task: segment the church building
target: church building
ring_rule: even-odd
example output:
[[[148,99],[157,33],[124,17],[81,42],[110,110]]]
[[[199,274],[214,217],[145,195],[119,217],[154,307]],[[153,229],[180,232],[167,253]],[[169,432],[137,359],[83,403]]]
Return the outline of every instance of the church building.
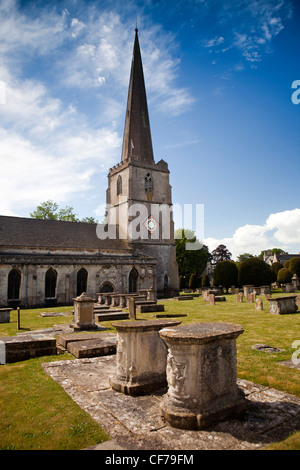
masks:
[[[4,216],[0,216],[0,306],[25,307],[68,305],[73,303],[72,299],[83,292],[95,298],[98,292],[134,293],[140,290],[154,288],[158,294],[166,293],[170,295],[178,290],[178,271],[176,256],[172,210],[172,199],[168,165],[163,159],[155,163],[153,151],[143,70],[137,29],[136,28],[126,111],[121,161],[108,171],[108,187],[106,195],[107,211],[106,221],[102,224],[96,224]]]

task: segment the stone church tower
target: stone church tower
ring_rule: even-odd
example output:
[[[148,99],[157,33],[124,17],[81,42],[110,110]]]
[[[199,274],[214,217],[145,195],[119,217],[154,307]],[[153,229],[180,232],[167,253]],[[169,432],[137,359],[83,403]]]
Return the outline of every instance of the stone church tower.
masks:
[[[178,289],[178,271],[174,235],[171,188],[169,181],[169,171],[167,163],[161,159],[157,164],[154,160],[147,101],[142,63],[137,29],[136,28],[131,69],[123,139],[121,162],[109,170],[108,176],[107,203],[107,223],[118,226],[118,232],[117,236],[121,239],[126,239],[136,255],[142,254],[157,259],[155,285],[152,286],[159,291]]]

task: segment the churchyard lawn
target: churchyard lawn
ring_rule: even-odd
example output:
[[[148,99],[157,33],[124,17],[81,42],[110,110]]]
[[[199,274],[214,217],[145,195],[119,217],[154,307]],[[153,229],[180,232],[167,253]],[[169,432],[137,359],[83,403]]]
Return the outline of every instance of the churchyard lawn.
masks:
[[[41,363],[74,358],[68,353],[61,355],[31,359],[21,362],[0,366],[0,450],[9,449],[82,449],[99,443],[109,438],[91,417],[80,408],[58,384],[42,371]],[[238,378],[271,387],[300,397],[300,370],[279,363],[292,360],[300,362],[300,306],[298,314],[274,315],[269,312],[269,303],[264,296],[257,296],[263,300],[263,311],[255,310],[255,303],[236,303],[236,295],[225,295],[226,301],[210,305],[201,296],[185,302],[178,302],[170,300],[161,300],[165,306],[165,315],[184,314],[188,316],[176,318],[184,323],[207,322],[217,322],[236,323],[243,327],[244,333],[237,338],[237,372]],[[21,310],[19,332],[17,328],[17,312],[12,310],[10,323],[0,324],[0,336],[16,335],[17,333],[43,329],[63,323],[70,324],[73,318],[70,307],[64,307]],[[272,444],[269,449],[300,449],[300,431],[281,443]],[[48,311],[65,312],[67,316],[43,317],[39,313]],[[269,352],[252,348],[256,345],[266,345],[280,350],[280,352]],[[154,319],[154,313],[137,314],[137,319]],[[100,323],[114,332],[110,322]],[[273,296],[287,295],[277,291]]]

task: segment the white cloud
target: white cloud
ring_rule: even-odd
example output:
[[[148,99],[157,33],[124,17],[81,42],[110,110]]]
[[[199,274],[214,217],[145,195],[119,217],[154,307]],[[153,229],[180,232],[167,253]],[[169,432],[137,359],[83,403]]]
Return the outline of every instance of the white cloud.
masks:
[[[224,42],[225,41],[224,37],[220,36],[216,36],[215,38],[209,40],[205,40],[203,43],[204,47],[205,47],[209,48],[218,46]]]
[[[298,253],[300,249],[300,209],[296,209],[270,214],[264,225],[246,225],[238,228],[231,237],[221,239],[209,238],[205,238],[204,243],[209,247],[210,251],[214,250],[219,244],[224,244],[233,255],[233,259],[236,259],[238,255],[246,252],[257,256],[263,250],[277,247],[285,250],[289,252],[296,249]]]
[[[118,121],[122,133],[125,107],[120,104],[119,95],[126,98],[134,36],[134,29],[115,12],[101,13],[93,6],[78,11],[72,17],[67,8],[58,13],[53,9],[40,8],[38,15],[30,16],[30,9],[20,10],[15,0],[3,0],[0,4],[1,41],[0,62],[0,154],[1,163],[0,186],[0,214],[19,215],[24,210],[48,199],[68,203],[79,194],[88,194],[93,176],[103,174],[120,158],[121,135],[116,131]],[[141,44],[143,60],[149,76],[161,77],[162,81],[156,80],[149,83],[150,94],[159,108],[164,103],[164,110],[175,115],[187,108],[193,101],[188,91],[175,85],[179,63],[170,50],[169,38],[161,29],[148,26],[143,28]],[[90,111],[89,102],[96,108],[97,117],[90,117]],[[45,76],[43,68],[44,61],[50,67]],[[158,37],[161,45],[160,50],[154,46]],[[80,102],[81,91],[87,101]],[[30,70],[31,75],[26,76],[25,70]]]

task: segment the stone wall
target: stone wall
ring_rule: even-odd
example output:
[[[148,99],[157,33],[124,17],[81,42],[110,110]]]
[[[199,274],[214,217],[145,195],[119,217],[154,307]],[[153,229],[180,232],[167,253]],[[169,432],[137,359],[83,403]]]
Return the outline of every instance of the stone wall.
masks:
[[[88,256],[84,258],[82,254],[74,256],[49,256],[48,258],[29,255],[14,255],[13,259],[7,255],[0,265],[0,307],[13,306],[30,307],[64,305],[73,305],[72,299],[77,296],[77,273],[81,268],[85,268],[88,274],[86,291],[88,295],[96,298],[96,294],[100,291],[104,283],[109,282],[117,292],[124,293],[128,292],[130,270],[134,267],[138,273],[138,289],[151,289],[156,271],[156,260],[147,260],[143,257],[115,256],[102,256],[98,259],[94,256]],[[8,275],[13,267],[18,269],[21,274],[21,279],[19,299],[8,302]],[[57,273],[56,289],[54,298],[45,299],[45,275],[49,268],[54,269]]]

